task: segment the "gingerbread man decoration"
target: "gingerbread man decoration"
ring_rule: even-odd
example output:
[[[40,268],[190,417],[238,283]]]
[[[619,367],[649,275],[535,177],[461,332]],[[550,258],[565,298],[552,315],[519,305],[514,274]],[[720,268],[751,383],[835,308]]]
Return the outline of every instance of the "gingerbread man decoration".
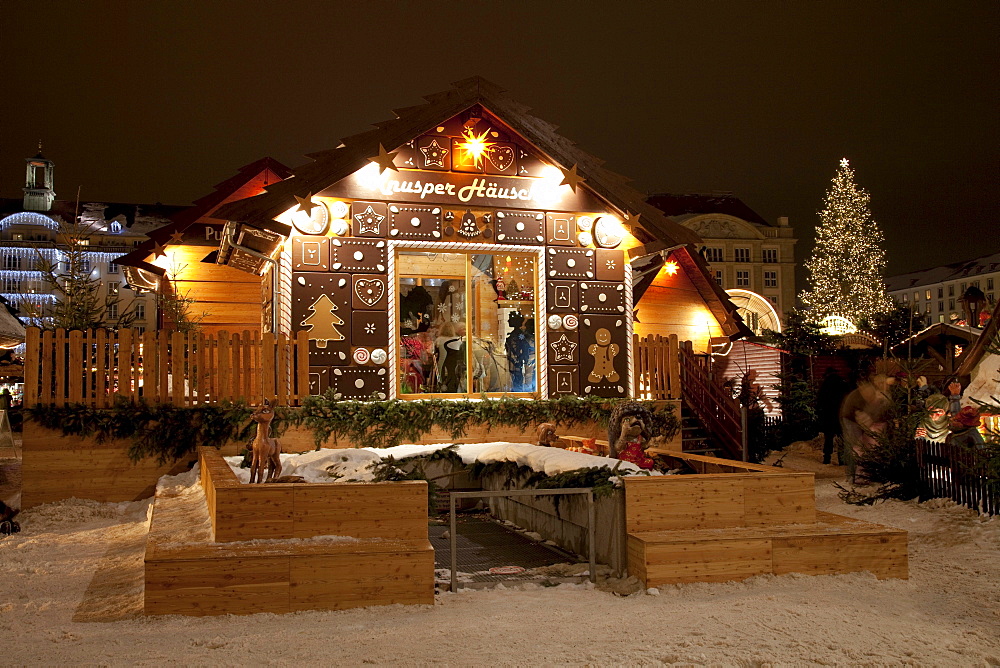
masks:
[[[594,357],[594,368],[587,378],[592,383],[600,382],[604,378],[613,383],[618,381],[620,377],[614,368],[614,359],[620,351],[620,347],[616,344],[611,343],[611,332],[606,328],[599,328],[595,334],[596,343],[589,346],[588,353]]]

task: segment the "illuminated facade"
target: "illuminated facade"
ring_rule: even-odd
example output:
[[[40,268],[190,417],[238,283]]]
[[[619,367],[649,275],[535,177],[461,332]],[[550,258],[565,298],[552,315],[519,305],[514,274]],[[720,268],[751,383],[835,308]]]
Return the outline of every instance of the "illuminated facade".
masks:
[[[132,308],[136,316],[134,326],[143,328],[156,326],[156,303],[152,295],[134,289],[126,280],[116,259],[147,239],[151,232],[169,222],[169,216],[183,208],[173,206],[65,201],[55,199],[54,182],[54,164],[40,154],[28,160],[23,200],[0,199],[0,293],[9,303],[18,307],[22,320],[36,314],[44,318],[48,307],[57,300],[45,280],[40,263],[66,271],[68,232],[79,239],[86,249],[81,256],[92,277],[101,281],[100,301],[109,293],[118,295],[121,301],[107,313],[108,324],[112,324],[125,309]]]
[[[916,313],[922,314],[926,324],[954,322],[965,317],[960,299],[969,287],[976,287],[984,294],[988,304],[982,313],[989,314],[995,305],[1000,294],[1000,252],[973,259],[891,277],[887,279],[887,291],[896,302],[911,306]]]
[[[767,301],[779,319],[795,304],[795,245],[797,241],[786,217],[779,217],[776,224],[769,223],[732,194],[654,194],[647,200],[680,224],[698,234],[703,239],[698,249],[709,265],[709,271],[714,280],[732,296],[749,306],[740,310],[748,326],[759,334],[762,328],[773,328],[768,324],[773,318],[769,308],[758,308],[758,301],[745,294],[750,293]]]
[[[217,261],[261,277],[263,328],[284,333],[308,331],[311,391],[348,399],[486,395],[623,397],[632,394],[632,334],[671,332],[705,350],[712,341],[748,334],[722,289],[710,280],[694,247],[697,236],[666,218],[620,178],[596,166],[599,161],[576,148],[489,82],[476,78],[455,84],[456,89],[428,97],[428,104],[403,110],[396,120],[378,124],[379,130],[345,139],[339,148],[316,154],[315,162],[293,170],[294,177],[269,186],[264,195],[223,206],[216,215],[228,219]]]

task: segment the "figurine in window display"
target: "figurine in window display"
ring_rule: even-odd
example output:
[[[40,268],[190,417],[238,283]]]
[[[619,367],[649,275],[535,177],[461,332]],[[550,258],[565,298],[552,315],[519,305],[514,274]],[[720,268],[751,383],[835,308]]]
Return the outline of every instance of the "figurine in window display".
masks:
[[[508,326],[512,328],[506,339],[505,345],[513,392],[527,392],[534,391],[534,374],[533,370],[534,354],[534,319],[526,318],[516,311],[509,314],[508,319]]]

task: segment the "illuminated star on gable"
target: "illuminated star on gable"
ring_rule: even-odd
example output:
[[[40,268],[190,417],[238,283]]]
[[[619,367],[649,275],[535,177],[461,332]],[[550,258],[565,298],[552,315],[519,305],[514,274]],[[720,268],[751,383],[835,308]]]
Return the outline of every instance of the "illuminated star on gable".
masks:
[[[380,142],[379,147],[379,154],[375,157],[369,158],[369,161],[379,165],[379,174],[383,173],[387,168],[397,172],[398,170],[393,161],[398,154],[398,152],[388,153],[384,147]]]
[[[420,149],[425,157],[425,167],[435,166],[444,167],[444,159],[449,152],[449,149],[444,148],[439,145],[435,138],[430,144]]]
[[[165,247],[162,243],[156,242],[153,247],[152,251],[155,257],[166,256]]]
[[[559,167],[563,175],[563,179],[559,186],[568,185],[575,194],[577,186],[585,181],[585,179],[577,173],[577,166],[575,163],[569,170]]]
[[[379,214],[369,205],[365,211],[354,215],[355,220],[359,223],[359,234],[371,233],[376,234],[380,234],[380,223],[384,220],[385,216]]]
[[[311,215],[311,210],[319,205],[312,201],[312,194],[310,191],[305,198],[294,195],[299,207],[299,211],[303,212],[307,215]]]
[[[579,344],[570,341],[565,334],[562,334],[558,340],[550,344],[555,354],[555,362],[566,361],[572,361],[574,352]]]
[[[173,244],[178,244],[182,243],[184,234],[178,230],[170,235],[170,239],[168,243]]]

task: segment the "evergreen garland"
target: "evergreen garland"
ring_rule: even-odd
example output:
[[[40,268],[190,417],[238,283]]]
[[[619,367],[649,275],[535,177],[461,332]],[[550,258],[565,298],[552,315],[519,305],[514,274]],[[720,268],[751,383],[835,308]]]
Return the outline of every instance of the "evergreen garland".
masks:
[[[117,438],[131,441],[128,454],[133,461],[155,456],[161,464],[181,458],[198,446],[209,446],[220,448],[228,442],[252,439],[254,423],[249,420],[252,409],[243,402],[223,402],[219,404],[190,407],[179,407],[168,404],[132,403],[120,397],[112,409],[98,409],[82,404],[69,404],[59,407],[41,405],[25,409],[30,417],[42,427],[59,431],[65,436],[76,436],[94,438],[98,444]],[[278,431],[272,423],[272,435]],[[276,417],[282,418],[280,409]]]
[[[490,427],[512,426],[526,429],[533,424],[549,422],[565,427],[592,421],[606,428],[610,410],[621,399],[563,397],[545,400],[502,398],[498,399],[468,400],[432,399],[416,401],[337,401],[328,396],[312,396],[304,399],[302,407],[294,418],[296,424],[304,426],[313,432],[317,445],[342,439],[369,447],[387,448],[406,442],[415,442],[435,427],[445,430],[451,439],[461,439],[471,426],[482,425]],[[654,412],[653,432],[671,437],[679,426],[671,405]]]
[[[318,447],[334,439],[344,439],[359,445],[384,448],[407,442],[416,442],[434,427],[442,428],[454,439],[461,438],[474,425],[529,427],[532,423],[551,422],[566,428],[591,420],[605,427],[611,409],[620,399],[562,397],[548,400],[490,399],[480,401],[439,399],[416,401],[338,401],[326,396],[312,396],[305,399],[301,408],[278,407],[271,428],[272,436],[277,437],[290,426],[301,426],[313,432]],[[119,398],[111,409],[99,409],[81,404],[70,404],[58,407],[41,405],[25,409],[28,415],[42,427],[59,431],[64,435],[93,438],[99,443],[115,439],[130,440],[129,456],[135,461],[154,456],[162,463],[188,455],[196,446],[222,447],[229,442],[250,442],[257,426],[249,419],[253,409],[244,402],[223,402],[217,405],[179,407],[168,404],[133,403]],[[670,437],[679,427],[671,405],[663,409],[654,411],[654,432]]]

